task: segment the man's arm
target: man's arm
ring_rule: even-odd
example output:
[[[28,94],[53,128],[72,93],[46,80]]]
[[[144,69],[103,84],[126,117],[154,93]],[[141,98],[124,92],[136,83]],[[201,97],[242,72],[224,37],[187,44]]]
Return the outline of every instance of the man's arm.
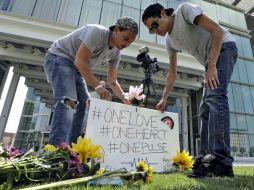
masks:
[[[108,70],[108,74],[107,77],[108,75],[107,81],[108,79],[108,83],[113,91],[115,95],[121,99],[123,103],[127,104],[131,104],[130,103],[129,99],[125,96],[124,97],[124,92],[121,87],[117,80],[117,68],[113,66],[109,66]]]
[[[176,65],[177,67],[177,55],[175,54],[173,54],[170,58],[169,70],[168,71],[165,85],[162,97],[160,101],[156,106],[157,110],[159,110],[163,112],[165,111],[165,108],[167,104],[167,99],[169,94],[173,87],[174,82],[176,78],[177,74]]]
[[[216,66],[218,58],[220,53],[223,36],[223,29],[215,22],[205,15],[203,14],[198,16],[197,16],[194,21],[194,23],[198,25],[211,34],[211,46],[210,53],[208,61],[208,69],[205,75],[205,81],[207,88],[212,89],[217,88],[218,85],[220,85],[219,82],[217,74],[217,70]]]
[[[76,67],[89,85],[93,87],[99,95],[101,99],[111,100],[111,95],[101,84],[100,86],[100,81],[95,77],[89,65],[88,64],[88,60],[90,59],[91,55],[91,53],[89,49],[82,43],[81,44],[76,55],[74,63]],[[95,88],[98,87],[100,88]]]

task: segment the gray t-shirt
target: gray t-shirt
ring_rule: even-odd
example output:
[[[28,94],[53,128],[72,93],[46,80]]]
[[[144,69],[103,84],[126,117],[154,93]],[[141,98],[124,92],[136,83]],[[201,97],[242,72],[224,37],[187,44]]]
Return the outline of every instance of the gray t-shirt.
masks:
[[[50,47],[49,52],[56,55],[64,57],[74,62],[77,52],[80,46],[81,42],[90,50],[92,55],[88,63],[91,67],[95,65],[108,63],[116,68],[118,66],[120,59],[120,51],[116,47],[109,49],[108,43],[109,33],[110,35],[110,30],[100,25],[92,25],[87,25],[82,27],[63,37],[55,41]]]
[[[169,55],[170,56],[182,50],[185,50],[197,59],[201,64],[205,65],[207,61],[210,50],[211,42],[211,37],[210,33],[194,23],[194,19],[199,15],[203,14],[203,11],[201,7],[197,5],[194,5],[186,2],[181,4],[180,4],[174,13],[175,17],[174,24],[171,33],[167,36],[166,41],[167,50]],[[231,34],[225,28],[221,26],[224,32],[223,42],[235,41]]]

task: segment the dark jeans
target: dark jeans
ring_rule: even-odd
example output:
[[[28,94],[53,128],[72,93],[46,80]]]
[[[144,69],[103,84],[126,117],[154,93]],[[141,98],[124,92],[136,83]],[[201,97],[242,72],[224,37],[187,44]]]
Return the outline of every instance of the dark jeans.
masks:
[[[213,90],[209,90],[204,87],[203,92],[202,98],[200,106],[201,128],[201,135],[200,148],[201,146],[200,154],[204,155],[209,154],[213,154],[220,160],[227,165],[232,165],[234,160],[230,153],[230,126],[229,109],[227,93],[227,89],[233,70],[237,57],[237,48],[235,42],[228,42],[222,44],[220,54],[217,63],[217,67],[218,77],[220,82],[220,86]],[[207,65],[206,70],[207,72]]]

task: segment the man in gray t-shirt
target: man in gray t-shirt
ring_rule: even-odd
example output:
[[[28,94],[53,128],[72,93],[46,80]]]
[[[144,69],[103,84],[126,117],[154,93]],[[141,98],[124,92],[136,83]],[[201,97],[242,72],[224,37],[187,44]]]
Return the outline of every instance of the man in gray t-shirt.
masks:
[[[227,88],[237,57],[237,48],[233,38],[230,33],[226,29],[219,25],[204,14],[201,7],[186,2],[179,5],[175,12],[173,8],[166,9],[158,3],[152,4],[146,8],[142,16],[143,23],[147,26],[151,34],[155,33],[162,36],[167,35],[166,42],[166,46],[169,56],[170,64],[165,86],[162,97],[156,107],[160,111],[164,112],[167,102],[167,98],[172,88],[177,75],[177,53],[182,50],[186,51],[196,58],[201,64],[205,65],[204,83],[205,85],[200,106],[201,127],[200,140],[200,154],[194,165],[193,170],[188,177],[224,176],[233,176],[232,163],[234,159],[230,154],[230,136],[229,111],[227,93]]]
[[[78,29],[67,35],[55,41],[50,48],[44,62],[44,68],[47,79],[51,84],[53,92],[54,102],[54,111],[51,126],[51,130],[49,138],[49,144],[58,145],[63,142],[67,142],[69,144],[76,141],[78,137],[82,134],[87,101],[90,95],[87,89],[87,84],[93,87],[102,100],[111,100],[111,94],[105,87],[105,82],[97,79],[93,73],[92,67],[99,64],[104,65],[104,64],[108,65],[108,70],[107,75],[108,83],[115,95],[120,98],[123,103],[130,104],[128,97],[124,93],[120,85],[117,80],[117,70],[120,59],[120,50],[129,46],[135,39],[138,33],[138,25],[131,17],[123,17],[118,19],[116,25],[112,26],[108,29],[103,26],[94,24],[87,25]]]

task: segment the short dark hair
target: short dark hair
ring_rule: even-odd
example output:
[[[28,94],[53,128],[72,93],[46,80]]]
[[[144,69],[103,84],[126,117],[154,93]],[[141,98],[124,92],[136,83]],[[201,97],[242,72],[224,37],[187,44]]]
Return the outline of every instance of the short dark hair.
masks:
[[[162,5],[158,3],[156,3],[149,5],[144,11],[143,15],[142,13],[142,18],[143,24],[145,20],[151,17],[157,17],[161,18],[161,10],[163,9],[165,10],[167,15],[170,16],[173,14],[174,10],[175,9],[171,8],[165,9]]]

